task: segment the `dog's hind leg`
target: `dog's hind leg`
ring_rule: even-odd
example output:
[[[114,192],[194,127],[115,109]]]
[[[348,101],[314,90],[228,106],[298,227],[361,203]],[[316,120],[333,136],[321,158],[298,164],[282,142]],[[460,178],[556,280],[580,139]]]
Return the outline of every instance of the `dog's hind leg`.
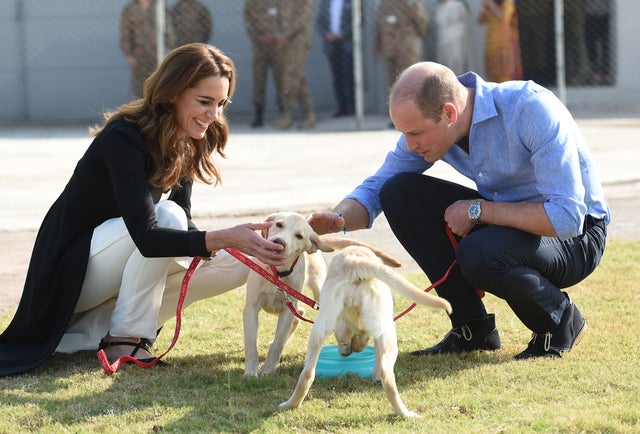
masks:
[[[295,408],[299,407],[307,395],[310,388],[315,378],[316,367],[321,350],[328,334],[335,329],[338,317],[343,301],[340,297],[333,297],[336,293],[328,291],[322,294],[333,301],[333,303],[328,303],[322,308],[319,311],[315,321],[311,328],[307,349],[304,367],[300,375],[295,388],[289,400],[280,404],[278,408]]]
[[[403,402],[398,391],[395,379],[394,368],[398,352],[395,330],[392,334],[384,334],[375,340],[376,356],[376,365],[379,366],[379,377],[386,395],[392,406],[395,413],[400,416],[405,417],[420,417],[417,413],[410,411]]]
[[[297,408],[301,405],[314,381],[317,362],[325,339],[324,333],[320,329],[316,328],[314,323],[309,339],[307,353],[305,360],[305,364],[294,390],[289,400],[280,404],[278,408]]]

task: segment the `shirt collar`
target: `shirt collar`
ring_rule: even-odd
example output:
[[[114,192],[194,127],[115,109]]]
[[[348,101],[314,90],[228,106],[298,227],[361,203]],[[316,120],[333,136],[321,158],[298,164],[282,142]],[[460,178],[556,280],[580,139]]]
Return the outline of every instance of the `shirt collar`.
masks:
[[[471,88],[475,88],[476,93],[475,94],[473,112],[473,118],[472,123],[475,124],[481,122],[498,115],[493,96],[493,83],[489,83],[482,79],[480,76],[473,72],[468,72],[458,77],[458,81],[466,87]]]

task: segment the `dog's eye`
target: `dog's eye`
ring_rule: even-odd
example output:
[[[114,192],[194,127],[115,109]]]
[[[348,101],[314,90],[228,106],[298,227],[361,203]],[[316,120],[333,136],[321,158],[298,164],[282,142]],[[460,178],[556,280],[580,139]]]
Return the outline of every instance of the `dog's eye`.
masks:
[[[295,235],[298,240],[302,240],[303,238],[303,236],[302,235],[298,233],[298,234]]]
[[[277,228],[282,228],[283,226],[284,225],[280,222],[277,222],[276,225]]]

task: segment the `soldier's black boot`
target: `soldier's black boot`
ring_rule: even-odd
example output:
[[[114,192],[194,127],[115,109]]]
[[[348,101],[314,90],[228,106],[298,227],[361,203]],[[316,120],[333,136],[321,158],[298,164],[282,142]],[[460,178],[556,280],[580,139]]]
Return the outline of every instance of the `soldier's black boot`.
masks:
[[[495,318],[494,314],[490,314],[486,317],[469,321],[465,324],[452,328],[439,343],[432,347],[411,352],[410,354],[416,356],[423,356],[439,354],[468,352],[476,350],[484,351],[489,350],[496,350],[501,348],[501,343],[498,331],[495,325]]]
[[[259,106],[255,106],[254,118],[252,122],[251,125],[252,128],[258,128],[263,126],[263,108]]]

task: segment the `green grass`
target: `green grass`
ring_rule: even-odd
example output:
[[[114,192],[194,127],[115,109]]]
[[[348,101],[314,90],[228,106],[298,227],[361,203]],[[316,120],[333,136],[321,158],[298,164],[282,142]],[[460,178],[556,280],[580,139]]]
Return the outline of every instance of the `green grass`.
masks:
[[[316,380],[306,400],[298,410],[278,411],[277,405],[290,396],[303,364],[310,324],[303,323],[286,347],[278,374],[265,378],[245,378],[242,330],[243,291],[235,291],[190,307],[185,313],[180,341],[166,359],[171,367],[143,370],[131,365],[111,376],[104,375],[93,352],[55,356],[39,369],[25,375],[0,378],[0,433],[34,432],[196,432],[322,432],[549,433],[623,433],[640,432],[639,306],[640,242],[612,240],[599,269],[584,282],[568,290],[587,319],[590,328],[580,345],[562,359],[513,362],[512,357],[526,346],[530,334],[502,301],[488,294],[485,299],[489,310],[495,312],[504,347],[496,352],[422,358],[410,357],[408,351],[436,343],[449,328],[445,314],[419,306],[397,322],[400,353],[395,369],[400,393],[407,407],[421,414],[423,418],[407,420],[395,417],[380,385],[355,377]],[[275,317],[262,312],[260,338],[262,359],[275,326]],[[167,324],[155,347],[159,353],[169,346],[174,324]],[[396,297],[396,312],[409,304],[406,299]],[[417,275],[408,278],[425,287],[427,282]],[[4,329],[10,318],[0,317],[0,329]]]

